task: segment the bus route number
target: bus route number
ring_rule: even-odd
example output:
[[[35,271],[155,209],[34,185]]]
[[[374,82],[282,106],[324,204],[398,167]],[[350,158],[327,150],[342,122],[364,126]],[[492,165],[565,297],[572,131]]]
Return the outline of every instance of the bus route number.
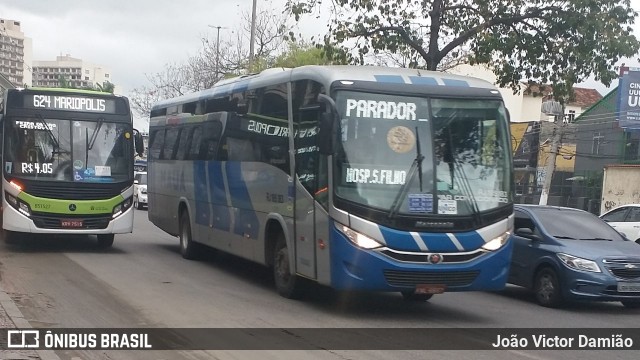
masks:
[[[34,95],[33,98],[33,106],[36,107],[48,108],[51,107],[51,103],[50,96],[44,95]]]

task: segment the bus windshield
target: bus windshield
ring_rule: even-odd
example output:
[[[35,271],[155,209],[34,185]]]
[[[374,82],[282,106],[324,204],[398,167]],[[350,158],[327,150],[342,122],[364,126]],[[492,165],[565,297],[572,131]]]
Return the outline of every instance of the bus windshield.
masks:
[[[341,141],[334,168],[336,197],[387,212],[408,215],[430,214],[447,215],[472,215],[511,203],[510,151],[506,113],[501,100],[440,99],[347,91],[342,91],[337,94],[336,102],[341,118]]]
[[[5,173],[18,177],[33,180],[81,182],[119,182],[133,179],[133,171],[131,164],[132,151],[126,137],[131,135],[131,125],[122,123],[114,123],[101,120],[93,121],[53,119],[37,117],[16,117],[8,119],[5,127],[4,158]]]

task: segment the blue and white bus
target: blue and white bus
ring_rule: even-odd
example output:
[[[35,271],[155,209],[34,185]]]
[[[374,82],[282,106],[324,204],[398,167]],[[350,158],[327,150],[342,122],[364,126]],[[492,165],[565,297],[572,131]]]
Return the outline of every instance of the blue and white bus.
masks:
[[[338,289],[400,292],[408,299],[424,300],[444,291],[493,290],[504,288],[511,256],[510,232],[513,226],[513,186],[508,115],[499,91],[488,82],[472,78],[411,69],[347,66],[308,66],[291,69],[270,69],[261,73],[223,81],[210,89],[158,102],[151,110],[148,173],[149,220],[168,233],[179,237],[183,258],[194,258],[203,244],[272,267],[278,292],[285,297],[298,297],[306,279]]]

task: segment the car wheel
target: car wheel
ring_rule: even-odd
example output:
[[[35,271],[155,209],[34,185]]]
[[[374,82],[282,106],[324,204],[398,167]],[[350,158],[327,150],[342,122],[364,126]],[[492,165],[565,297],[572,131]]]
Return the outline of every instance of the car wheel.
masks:
[[[620,302],[627,308],[633,309],[637,309],[640,308],[640,300],[624,300]]]
[[[97,234],[98,247],[101,248],[108,248],[112,246],[113,244],[115,235],[113,234],[99,234],[98,236]]]
[[[296,275],[290,273],[290,261],[288,249],[284,235],[285,234],[280,233],[276,242],[273,261],[273,266],[274,278],[277,292],[285,298],[296,299],[301,297],[303,291],[301,282],[303,281]]]
[[[560,285],[556,272],[550,268],[542,268],[536,275],[534,285],[534,290],[536,301],[541,305],[547,307],[557,307],[561,305],[563,301]]]
[[[402,297],[403,295],[404,300],[411,301],[421,302],[425,302],[429,300],[433,297],[433,294],[429,294],[417,293],[413,290],[410,290],[406,291],[401,291]]]
[[[138,210],[142,210],[143,208],[143,206],[140,202],[139,204],[138,198],[136,198],[135,203],[135,205]]]
[[[187,259],[192,260],[197,258],[197,244],[193,241],[192,236],[190,225],[190,219],[188,214],[185,210],[181,216],[180,229],[180,233],[179,237],[180,241],[180,252],[183,258]]]

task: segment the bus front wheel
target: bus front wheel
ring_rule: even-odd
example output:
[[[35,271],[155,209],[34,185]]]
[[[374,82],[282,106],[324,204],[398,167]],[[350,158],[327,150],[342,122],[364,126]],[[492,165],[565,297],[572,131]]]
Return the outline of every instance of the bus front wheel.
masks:
[[[99,234],[98,236],[97,234],[98,246],[101,248],[107,248],[112,246],[113,244],[115,235],[113,234]]]
[[[291,273],[290,268],[291,266],[289,254],[284,234],[280,233],[277,240],[274,253],[273,266],[275,284],[278,293],[283,297],[293,299],[299,298],[302,294],[302,288],[301,279],[296,275]]]

